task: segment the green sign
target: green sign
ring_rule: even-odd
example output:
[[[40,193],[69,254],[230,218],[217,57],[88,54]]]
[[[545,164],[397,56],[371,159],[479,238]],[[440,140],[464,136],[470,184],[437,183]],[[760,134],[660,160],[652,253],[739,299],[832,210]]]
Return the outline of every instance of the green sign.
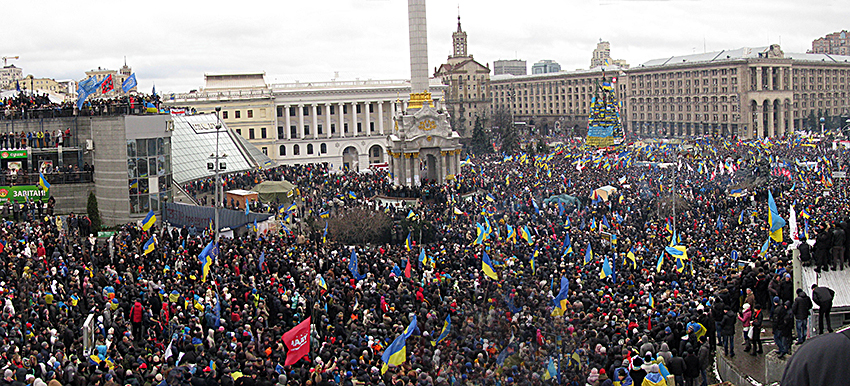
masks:
[[[117,232],[111,231],[99,231],[97,237],[100,238],[108,238],[114,235]]]
[[[27,150],[6,150],[8,151],[4,151],[0,152],[0,158],[5,159],[23,159],[27,158]]]
[[[27,199],[37,201],[45,200],[49,198],[49,191],[42,190],[41,187],[34,185],[23,185],[21,186],[0,186],[0,202],[7,202],[13,200],[17,202],[25,202]]]

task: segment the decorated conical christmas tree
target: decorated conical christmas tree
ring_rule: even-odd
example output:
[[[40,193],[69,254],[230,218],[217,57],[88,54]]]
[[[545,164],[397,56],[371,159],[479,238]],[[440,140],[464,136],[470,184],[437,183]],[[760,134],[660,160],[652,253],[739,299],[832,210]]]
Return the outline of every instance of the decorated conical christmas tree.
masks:
[[[605,147],[620,143],[623,136],[623,130],[619,114],[619,103],[616,97],[613,84],[605,78],[604,72],[600,84],[597,80],[594,96],[591,102],[591,107],[589,116],[588,127],[587,144],[592,146],[601,147]]]

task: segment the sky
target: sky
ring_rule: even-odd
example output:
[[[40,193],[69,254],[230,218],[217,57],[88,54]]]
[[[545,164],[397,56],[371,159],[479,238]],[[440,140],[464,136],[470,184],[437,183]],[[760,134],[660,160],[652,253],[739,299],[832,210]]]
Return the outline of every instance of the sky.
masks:
[[[155,83],[158,92],[185,92],[202,87],[204,73],[266,72],[266,83],[287,83],[297,81],[330,81],[338,72],[338,80],[371,79],[410,79],[406,0],[365,0],[263,1],[245,0],[237,2],[185,1],[172,2],[58,1],[49,0],[37,2],[19,1],[3,5],[5,14],[18,16],[3,19],[0,56],[21,56],[8,62],[24,69],[24,74],[57,79],[83,79],[85,71],[99,67],[118,70],[125,60],[137,75],[140,90],[149,92]],[[491,64],[495,59],[526,59],[528,67],[542,59],[556,60],[565,71],[588,67],[595,44],[601,39],[611,42],[611,57],[636,65],[654,58],[780,43],[784,52],[806,52],[814,39],[847,28],[845,4],[839,1],[757,0],[430,0],[427,4],[429,64],[433,72],[451,53],[451,34],[456,30],[458,11],[469,42],[468,52],[481,64]]]

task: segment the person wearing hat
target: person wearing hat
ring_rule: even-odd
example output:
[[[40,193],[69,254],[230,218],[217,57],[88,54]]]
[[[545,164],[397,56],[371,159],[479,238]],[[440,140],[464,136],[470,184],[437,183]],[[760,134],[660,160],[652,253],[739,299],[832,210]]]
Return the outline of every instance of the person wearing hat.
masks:
[[[667,386],[666,379],[659,372],[659,366],[656,364],[652,364],[650,368],[649,372],[644,379],[641,386]]]
[[[789,349],[787,346],[788,342],[785,341],[785,337],[782,331],[786,329],[786,325],[793,322],[788,320],[793,318],[786,313],[784,305],[781,303],[781,299],[776,295],[772,300],[774,306],[772,315],[771,316],[771,321],[773,325],[773,329],[774,341],[777,347],[777,357],[780,359],[784,359],[785,355],[789,353]]]

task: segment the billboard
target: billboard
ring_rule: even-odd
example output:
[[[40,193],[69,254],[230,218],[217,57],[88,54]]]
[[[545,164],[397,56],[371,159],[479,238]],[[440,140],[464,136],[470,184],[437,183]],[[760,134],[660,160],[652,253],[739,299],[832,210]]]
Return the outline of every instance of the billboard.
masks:
[[[17,202],[25,202],[27,199],[37,201],[47,200],[49,197],[49,191],[42,190],[38,185],[19,185],[17,186],[0,186],[0,202],[8,202],[13,200]]]

